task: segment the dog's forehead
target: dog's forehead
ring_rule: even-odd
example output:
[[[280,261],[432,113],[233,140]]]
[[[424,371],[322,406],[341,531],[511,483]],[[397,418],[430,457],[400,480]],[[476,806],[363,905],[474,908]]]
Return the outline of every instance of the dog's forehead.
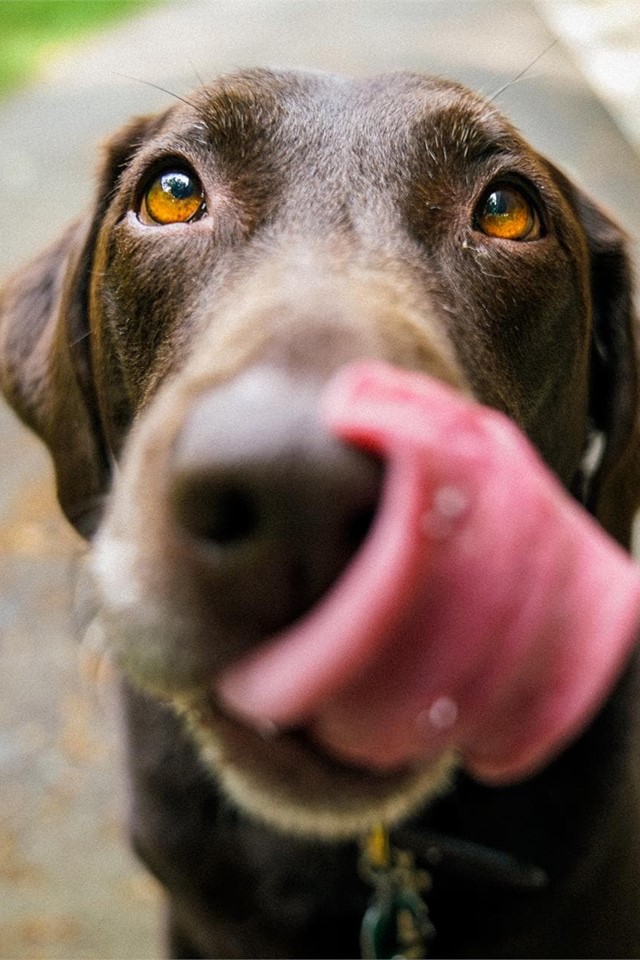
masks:
[[[490,103],[460,84],[440,78],[408,73],[391,74],[368,78],[352,79],[326,74],[263,71],[257,70],[221,78],[198,89],[189,98],[197,115],[194,126],[193,109],[177,109],[184,132],[196,129],[208,132],[215,145],[236,148],[266,141],[285,150],[321,143],[330,144],[338,156],[340,148],[398,152],[416,143],[436,146],[446,141],[446,149],[462,154],[466,158],[492,151],[520,151],[528,147],[506,118]]]

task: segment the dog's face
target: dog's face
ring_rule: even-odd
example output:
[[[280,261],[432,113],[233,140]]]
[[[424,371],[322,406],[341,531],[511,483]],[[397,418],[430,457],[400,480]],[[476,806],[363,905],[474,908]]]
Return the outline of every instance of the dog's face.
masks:
[[[358,551],[376,509],[384,466],[324,435],[316,413],[323,385],[344,363],[370,357],[429,374],[514,418],[568,488],[584,492],[584,454],[596,433],[605,439],[604,454],[589,479],[590,504],[616,537],[626,538],[633,504],[626,478],[634,457],[635,384],[627,267],[619,230],[529,146],[493,106],[453,83],[407,75],[355,81],[319,76],[254,72],[214,82],[159,116],[137,120],[112,140],[91,224],[76,227],[24,277],[4,291],[2,364],[5,392],[53,449],[62,506],[85,533],[99,525],[94,564],[101,604],[97,622],[118,662],[135,683],[184,711],[204,754],[242,804],[283,826],[337,834],[354,832],[375,819],[400,817],[445,783],[451,760],[381,773],[342,762],[311,743],[304,731],[264,736],[226,715],[213,693],[215,677],[242,654],[310,612]],[[113,462],[118,462],[115,490],[104,518],[100,514]]]

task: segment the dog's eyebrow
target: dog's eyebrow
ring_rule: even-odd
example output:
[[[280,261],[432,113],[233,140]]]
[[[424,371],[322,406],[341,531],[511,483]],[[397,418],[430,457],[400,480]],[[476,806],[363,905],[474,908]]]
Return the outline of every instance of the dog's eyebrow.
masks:
[[[266,143],[274,138],[286,108],[281,97],[266,84],[264,91],[261,85],[227,83],[203,88],[192,104],[196,113],[196,118],[181,134],[197,145],[210,146],[223,164],[230,170],[243,168],[251,159],[264,154]]]
[[[130,168],[137,174],[144,172],[159,158],[179,157],[183,155],[185,160],[197,161],[203,150],[208,150],[210,143],[210,133],[208,125],[205,120],[197,119],[192,121],[181,130],[167,130],[161,133],[154,139],[141,144],[130,164]]]
[[[205,89],[206,98],[203,103],[196,106],[199,117],[204,121],[217,142],[226,142],[232,139],[248,141],[274,127],[283,110],[281,101],[274,95],[242,85]]]
[[[435,109],[427,110],[413,119],[411,126],[411,138],[424,148],[434,162],[447,163],[455,155],[467,161],[479,161],[500,155],[511,156],[520,151],[521,143],[516,132],[496,110],[479,100],[460,109],[460,104],[445,104]]]

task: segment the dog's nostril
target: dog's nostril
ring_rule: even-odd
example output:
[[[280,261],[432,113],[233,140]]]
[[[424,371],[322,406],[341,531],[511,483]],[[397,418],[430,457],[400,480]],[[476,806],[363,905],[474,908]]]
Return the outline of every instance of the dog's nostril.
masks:
[[[212,478],[185,475],[174,482],[171,499],[174,517],[186,532],[211,546],[232,547],[258,539],[262,533],[268,536],[278,525],[281,534],[286,531],[287,523],[274,524],[271,513],[286,514],[291,491],[283,490],[277,512],[269,502],[261,505],[259,496],[247,486],[238,481],[223,482]],[[372,503],[349,510],[346,506],[342,523],[343,549],[346,557],[355,553],[365,539],[372,525],[376,511],[376,504]],[[322,518],[317,518],[315,525],[322,524]],[[287,534],[292,535],[295,531],[290,529]]]
[[[251,539],[257,532],[259,525],[259,509],[252,493],[239,486],[228,486],[220,489],[214,498],[210,499],[208,511],[203,511],[204,522],[199,535],[213,543],[223,546],[231,545]]]
[[[175,517],[188,533],[212,546],[229,547],[248,541],[256,536],[260,525],[259,507],[253,493],[241,484],[212,482],[208,477],[196,478],[186,476],[173,484],[172,503]]]

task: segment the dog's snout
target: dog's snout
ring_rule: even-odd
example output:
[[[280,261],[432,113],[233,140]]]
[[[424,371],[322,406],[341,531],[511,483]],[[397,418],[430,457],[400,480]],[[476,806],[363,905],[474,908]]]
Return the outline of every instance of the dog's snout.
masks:
[[[320,388],[294,381],[275,370],[258,369],[200,395],[186,417],[176,443],[171,468],[170,503],[173,516],[198,555],[198,567],[210,581],[214,610],[224,622],[243,623],[253,631],[280,628],[306,611],[329,588],[361,544],[375,515],[382,479],[381,463],[339,442],[323,429],[318,411]]]

